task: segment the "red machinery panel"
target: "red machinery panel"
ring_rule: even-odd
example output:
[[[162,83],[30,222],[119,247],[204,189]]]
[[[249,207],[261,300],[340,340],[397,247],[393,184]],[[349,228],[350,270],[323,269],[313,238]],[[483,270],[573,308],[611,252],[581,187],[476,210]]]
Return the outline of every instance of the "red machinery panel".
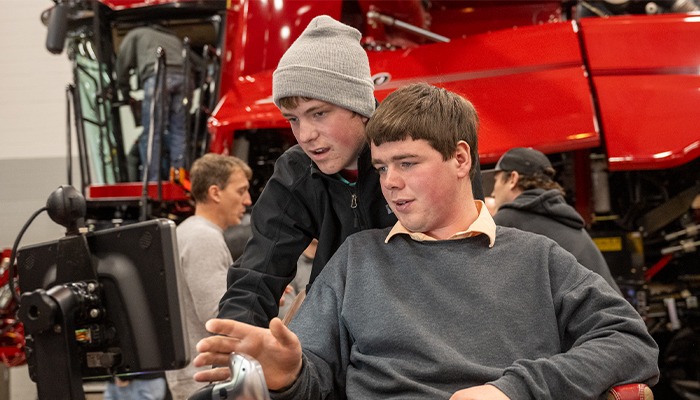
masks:
[[[566,151],[599,145],[599,138],[594,121],[593,105],[576,34],[571,23],[565,22],[491,32],[454,40],[449,43],[440,43],[393,51],[369,52],[371,68],[378,82],[376,96],[380,101],[392,91],[403,85],[420,81],[438,85],[463,94],[473,102],[480,113],[481,121],[480,154],[484,163],[495,162],[500,155],[514,145],[538,147],[546,151]],[[287,126],[271,99],[271,71],[260,73],[241,77],[222,99],[210,122],[210,130],[213,135],[211,151],[219,152],[231,145],[233,130],[269,128]]]
[[[580,21],[592,77],[598,98],[602,128],[607,150],[610,170],[664,169],[682,165],[700,156],[700,44],[700,15],[667,14],[651,16],[624,16],[605,18],[591,18]]]

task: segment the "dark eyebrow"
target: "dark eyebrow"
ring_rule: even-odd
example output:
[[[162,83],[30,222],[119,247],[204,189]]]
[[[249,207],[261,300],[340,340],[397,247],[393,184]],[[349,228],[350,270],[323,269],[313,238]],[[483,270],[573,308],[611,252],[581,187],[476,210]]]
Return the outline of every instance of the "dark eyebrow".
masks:
[[[313,106],[304,111],[303,115],[304,114],[312,114],[317,112],[321,109],[326,108],[329,106],[326,104],[319,104],[314,106]]]
[[[420,156],[413,154],[400,154],[392,157],[391,157],[390,161],[400,161],[409,158],[416,158]],[[372,162],[373,166],[375,164],[381,164],[385,163],[381,160],[375,159],[373,158],[371,162]]]
[[[302,113],[300,114],[312,114],[318,111],[318,110],[327,106],[326,104],[320,104],[316,106],[314,106],[306,110]],[[288,113],[282,113],[283,117],[287,118],[290,117],[296,117],[296,114]]]

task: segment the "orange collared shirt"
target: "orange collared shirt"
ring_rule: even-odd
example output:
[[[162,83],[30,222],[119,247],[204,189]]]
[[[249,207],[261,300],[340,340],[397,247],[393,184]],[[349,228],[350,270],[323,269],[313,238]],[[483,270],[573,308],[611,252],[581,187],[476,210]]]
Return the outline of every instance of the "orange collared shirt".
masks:
[[[482,234],[488,235],[490,243],[489,248],[494,246],[496,235],[496,225],[493,219],[483,201],[479,200],[475,200],[475,205],[479,213],[476,220],[464,231],[458,232],[446,240],[452,240],[461,239]],[[400,234],[405,234],[410,236],[413,240],[420,241],[435,241],[439,240],[420,232],[412,232],[408,230],[398,220],[385,240],[386,244],[394,236]]]

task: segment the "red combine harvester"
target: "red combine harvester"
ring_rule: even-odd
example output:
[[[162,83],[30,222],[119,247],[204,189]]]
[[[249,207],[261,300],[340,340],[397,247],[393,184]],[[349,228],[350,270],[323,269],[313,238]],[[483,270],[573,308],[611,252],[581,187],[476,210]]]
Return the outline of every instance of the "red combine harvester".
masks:
[[[147,184],[130,180],[128,154],[140,127],[135,127],[127,103],[117,96],[113,69],[119,42],[131,28],[157,22],[176,32],[207,64],[195,72],[196,89],[190,100],[187,165],[206,152],[231,153],[248,161],[254,171],[251,194],[255,200],[271,174],[277,157],[295,143],[288,124],[271,101],[271,76],[281,55],[316,15],[327,14],[361,30],[380,103],[392,90],[409,83],[426,82],[463,94],[475,104],[481,119],[479,150],[483,170],[488,168],[506,151],[514,146],[534,147],[549,155],[568,194],[568,199],[589,222],[589,230],[606,257],[623,292],[643,316],[662,349],[660,360],[664,383],[681,398],[700,392],[700,252],[700,20],[700,10],[693,0],[646,1],[608,0],[604,1],[370,0],[227,0],[54,0],[56,5],[43,15],[49,30],[46,47],[53,53],[65,52],[73,65],[73,81],[66,91],[70,109],[68,140],[76,137],[82,190],[88,202],[88,221],[94,229],[163,216],[179,221],[193,211],[187,196],[187,170],[173,172],[169,181]],[[489,195],[491,177],[485,176],[484,187]]]

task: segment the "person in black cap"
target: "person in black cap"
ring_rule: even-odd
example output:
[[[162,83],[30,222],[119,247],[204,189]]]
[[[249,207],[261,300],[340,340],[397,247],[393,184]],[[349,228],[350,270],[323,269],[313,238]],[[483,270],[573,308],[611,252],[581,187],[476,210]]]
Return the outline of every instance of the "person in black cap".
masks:
[[[518,147],[510,150],[501,157],[495,166],[493,196],[497,210],[493,218],[497,225],[512,227],[544,235],[554,240],[565,249],[574,255],[579,263],[602,276],[615,290],[620,291],[610,272],[609,268],[602,254],[584,228],[584,221],[580,214],[565,201],[563,188],[553,179],[556,172],[545,154],[535,149]]]

